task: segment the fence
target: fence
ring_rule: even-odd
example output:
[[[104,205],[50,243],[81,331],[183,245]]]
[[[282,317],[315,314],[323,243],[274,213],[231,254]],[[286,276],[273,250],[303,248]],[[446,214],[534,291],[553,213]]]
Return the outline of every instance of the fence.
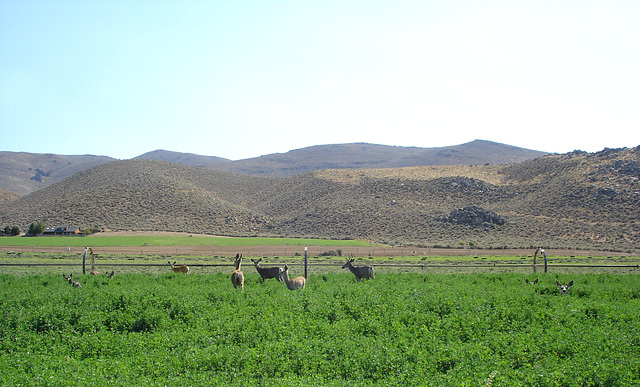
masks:
[[[486,272],[509,272],[536,273],[535,267],[530,263],[473,263],[469,264],[459,263],[436,264],[432,263],[378,263],[374,265],[376,272],[434,272],[457,273],[485,271]],[[631,264],[576,264],[548,263],[546,272],[591,272],[595,271],[616,272],[636,272],[640,267],[639,263]],[[309,273],[316,274],[343,271],[342,263],[311,259],[306,261],[302,259],[298,260],[280,260],[269,264],[282,266],[286,264],[293,268],[298,267],[307,277]],[[168,264],[164,263],[110,263],[102,262],[95,265],[99,271],[110,270],[115,270],[121,273],[132,272],[152,272],[161,273],[170,271]],[[48,268],[61,268],[57,272],[71,268],[81,272],[83,267],[82,263],[15,263],[0,263],[0,268],[6,268],[25,269],[37,267]],[[233,263],[191,263],[187,262],[180,262],[187,265],[191,268],[191,273],[206,272],[233,271]],[[242,270],[246,272],[253,270],[252,265],[245,265]]]

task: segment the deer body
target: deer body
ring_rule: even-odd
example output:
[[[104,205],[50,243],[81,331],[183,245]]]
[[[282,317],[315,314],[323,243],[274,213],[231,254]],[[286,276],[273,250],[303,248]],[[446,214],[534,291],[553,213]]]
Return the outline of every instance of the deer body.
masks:
[[[244,276],[240,269],[242,260],[242,255],[238,253],[236,256],[235,263],[235,269],[232,274],[231,276],[231,280],[234,288],[238,288],[239,286],[242,290],[244,287]]]
[[[263,282],[270,278],[275,278],[277,281],[282,282],[282,275],[283,269],[279,267],[262,267],[258,264],[263,258],[256,259],[258,260],[250,259],[254,264],[257,271],[262,278]]]
[[[288,273],[288,267],[286,264],[282,273],[283,282],[284,281],[288,289],[293,290],[305,289],[306,280],[303,276],[295,277],[297,278],[290,279]]]
[[[73,279],[73,274],[72,274],[68,277],[63,274],[62,273],[63,278],[68,281],[69,284],[71,285],[75,288],[80,287],[82,287],[82,285],[79,281],[80,279],[79,276],[77,280],[76,280]],[[86,284],[86,281],[85,282]]]
[[[374,270],[372,266],[353,266],[354,259],[352,258],[347,260],[347,262],[341,268],[348,268],[355,276],[359,283],[363,278],[368,279],[375,279],[374,274]]]
[[[189,267],[186,265],[182,265],[176,266],[175,263],[177,262],[171,263],[170,261],[168,262],[171,267],[172,271],[176,273],[181,273],[188,274],[189,272]]]

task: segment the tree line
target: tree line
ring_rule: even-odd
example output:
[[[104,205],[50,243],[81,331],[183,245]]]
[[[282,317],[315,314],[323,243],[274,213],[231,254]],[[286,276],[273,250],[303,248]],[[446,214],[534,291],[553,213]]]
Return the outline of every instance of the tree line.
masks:
[[[30,224],[26,232],[26,236],[36,236],[42,234],[45,230],[45,226],[43,222],[36,222]],[[2,236],[17,236],[21,234],[22,230],[17,226],[5,226],[2,230]]]

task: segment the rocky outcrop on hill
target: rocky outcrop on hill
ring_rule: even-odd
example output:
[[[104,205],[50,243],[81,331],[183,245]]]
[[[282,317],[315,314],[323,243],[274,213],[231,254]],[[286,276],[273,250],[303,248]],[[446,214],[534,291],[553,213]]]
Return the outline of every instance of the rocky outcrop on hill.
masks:
[[[469,206],[471,207],[466,207],[452,211],[446,219],[449,222],[455,224],[460,224],[472,226],[482,226],[486,228],[494,227],[496,225],[500,226],[505,224],[503,217],[494,212],[486,210],[484,208],[477,206]]]

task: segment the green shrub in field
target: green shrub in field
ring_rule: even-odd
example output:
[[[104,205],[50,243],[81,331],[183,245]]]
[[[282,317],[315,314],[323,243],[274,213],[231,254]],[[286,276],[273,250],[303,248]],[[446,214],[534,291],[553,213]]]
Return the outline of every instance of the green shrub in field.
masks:
[[[637,275],[572,275],[575,284],[568,295],[560,295],[552,275],[541,275],[537,286],[526,285],[520,274],[437,275],[433,274],[379,274],[375,280],[357,283],[350,273],[312,275],[304,292],[289,292],[281,282],[262,282],[257,274],[247,273],[244,291],[233,289],[228,274],[188,275],[170,273],[157,276],[134,274],[109,278],[84,276],[83,288],[74,288],[57,275],[36,275],[21,277],[0,275],[0,385],[90,384],[229,385],[395,385],[595,385],[626,386],[640,384],[640,333],[637,327],[640,315],[640,286]]]

